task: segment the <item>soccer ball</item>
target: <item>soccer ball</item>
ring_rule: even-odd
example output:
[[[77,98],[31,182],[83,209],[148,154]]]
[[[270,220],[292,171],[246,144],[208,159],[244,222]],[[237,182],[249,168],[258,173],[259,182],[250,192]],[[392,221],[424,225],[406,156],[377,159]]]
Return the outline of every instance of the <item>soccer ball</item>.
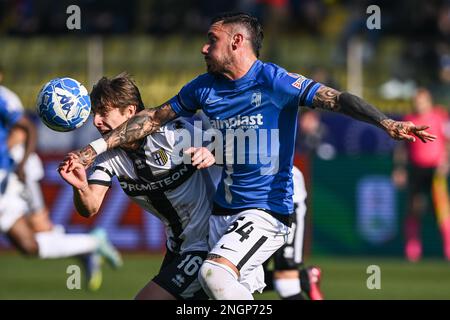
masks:
[[[46,83],[40,91],[37,100],[37,112],[43,123],[52,130],[63,132],[71,131],[83,125],[89,116],[91,108],[91,102],[86,88],[81,83],[71,78],[65,77],[63,78],[56,78]]]

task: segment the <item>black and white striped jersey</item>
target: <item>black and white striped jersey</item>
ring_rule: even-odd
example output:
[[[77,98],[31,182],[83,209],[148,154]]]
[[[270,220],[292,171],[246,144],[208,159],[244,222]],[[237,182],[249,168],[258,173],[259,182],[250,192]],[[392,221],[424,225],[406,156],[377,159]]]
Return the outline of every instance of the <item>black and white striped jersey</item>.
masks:
[[[186,119],[180,118],[170,122],[151,135],[146,137],[138,149],[131,151],[120,148],[110,150],[98,156],[88,175],[89,183],[111,186],[112,178],[116,176],[122,189],[128,196],[145,210],[157,216],[166,225],[167,245],[172,252],[198,251],[208,250],[207,242],[208,224],[215,189],[209,169],[198,170],[190,164],[177,164],[181,155],[180,151],[176,145],[180,138],[180,131],[194,133],[194,128]]]

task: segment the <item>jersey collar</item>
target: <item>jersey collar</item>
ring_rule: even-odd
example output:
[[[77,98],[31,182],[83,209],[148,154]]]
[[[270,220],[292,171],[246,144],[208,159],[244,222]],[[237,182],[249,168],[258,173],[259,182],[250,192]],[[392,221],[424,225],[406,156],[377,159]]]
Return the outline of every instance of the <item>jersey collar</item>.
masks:
[[[226,82],[226,83],[234,88],[238,88],[246,84],[250,81],[255,79],[256,75],[259,71],[262,65],[262,63],[260,60],[256,60],[246,74],[242,77],[236,80],[231,80],[224,77],[222,77],[222,80]]]

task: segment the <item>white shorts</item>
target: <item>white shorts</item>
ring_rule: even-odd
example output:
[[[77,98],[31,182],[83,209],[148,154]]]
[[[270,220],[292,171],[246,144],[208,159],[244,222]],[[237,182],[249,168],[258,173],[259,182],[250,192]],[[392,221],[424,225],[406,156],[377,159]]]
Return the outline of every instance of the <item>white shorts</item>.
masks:
[[[212,215],[210,218],[210,232],[209,236],[210,254],[215,254],[227,259],[235,265],[240,273],[239,282],[245,286],[252,292],[257,291],[262,292],[265,286],[264,279],[263,262],[270,258],[274,252],[278,250],[287,240],[290,228],[266,212],[261,210],[254,209],[246,210],[234,215],[224,216],[218,216]]]
[[[28,204],[24,198],[25,186],[20,181],[14,173],[11,173],[4,178],[8,179],[6,188],[4,193],[0,195],[0,232],[7,233],[17,220],[29,211]]]
[[[26,180],[26,191],[25,200],[29,203],[30,211],[33,212],[43,209],[45,206],[44,199],[42,193],[41,187],[39,181],[43,179],[45,173],[43,164],[39,156],[35,153],[31,153],[27,159],[24,168]],[[10,150],[10,154],[16,165],[23,159],[25,152],[25,144],[17,144]]]
[[[24,194],[24,198],[28,205],[29,209],[29,211],[33,213],[40,210],[45,208],[45,204],[44,199],[39,181],[27,179],[26,184],[26,189]]]

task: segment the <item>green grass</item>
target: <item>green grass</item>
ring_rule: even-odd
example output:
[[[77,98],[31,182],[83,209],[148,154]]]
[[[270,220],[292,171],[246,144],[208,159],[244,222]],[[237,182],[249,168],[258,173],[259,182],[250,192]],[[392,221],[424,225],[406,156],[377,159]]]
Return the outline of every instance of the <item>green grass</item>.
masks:
[[[309,260],[323,269],[322,288],[327,299],[450,299],[450,264],[440,260],[426,259],[416,264],[412,264],[396,258],[363,258],[322,257]],[[69,265],[79,263],[74,259],[48,260],[28,259],[11,252],[0,252],[0,299],[131,299],[144,284],[149,281],[158,270],[162,257],[158,255],[132,254],[124,254],[125,265],[122,269],[115,271],[105,265],[104,270],[104,281],[101,289],[94,293],[86,291],[82,282],[82,290],[67,290],[66,282],[69,275],[65,271]],[[365,284],[369,275],[365,272],[369,265],[378,265],[381,270],[381,290],[369,290]],[[276,294],[269,292],[261,295],[256,294],[256,299],[277,299]]]

